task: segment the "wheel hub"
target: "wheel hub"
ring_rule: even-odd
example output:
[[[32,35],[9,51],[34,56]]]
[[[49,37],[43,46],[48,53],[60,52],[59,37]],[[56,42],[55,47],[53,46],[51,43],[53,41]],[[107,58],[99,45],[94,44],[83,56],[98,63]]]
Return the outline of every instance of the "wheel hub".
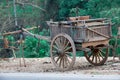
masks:
[[[64,50],[63,49],[59,49],[58,52],[58,53],[60,56],[64,56]]]
[[[95,54],[93,55],[97,55],[99,51],[99,49],[94,49],[93,53]]]

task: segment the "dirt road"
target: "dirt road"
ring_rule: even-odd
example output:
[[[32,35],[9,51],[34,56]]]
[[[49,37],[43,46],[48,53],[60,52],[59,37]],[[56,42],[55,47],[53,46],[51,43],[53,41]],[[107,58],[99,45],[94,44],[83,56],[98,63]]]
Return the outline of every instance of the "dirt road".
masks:
[[[20,67],[19,64],[19,59],[13,59],[15,60],[10,59],[9,61],[0,61],[0,72],[3,73],[10,73],[23,72],[36,73],[45,72],[49,72],[62,73],[59,71],[57,71],[51,62],[51,59],[49,58],[27,58],[25,59],[26,63],[27,66],[25,68],[24,66]],[[86,74],[101,75],[102,73],[102,75],[106,74],[104,75],[109,75],[113,74],[116,75],[120,75],[120,61],[118,60],[117,59],[114,63],[112,60],[112,58],[109,58],[107,62],[106,61],[105,65],[101,66],[93,66],[83,57],[79,57],[79,58],[77,57],[75,64],[71,70],[69,71],[61,72],[64,73],[80,74],[83,73],[81,74]]]

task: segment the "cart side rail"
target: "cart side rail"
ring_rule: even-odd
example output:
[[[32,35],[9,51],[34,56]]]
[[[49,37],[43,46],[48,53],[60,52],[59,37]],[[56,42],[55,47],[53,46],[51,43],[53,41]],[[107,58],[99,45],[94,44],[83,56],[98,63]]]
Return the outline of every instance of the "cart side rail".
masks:
[[[77,42],[82,42],[80,43],[85,42],[93,41],[102,40],[109,39],[111,36],[111,24],[109,19],[104,18],[101,18],[97,19],[93,19],[83,20],[67,21],[61,21],[57,22],[49,21],[47,22],[50,28],[50,31],[51,39],[57,35],[57,34],[61,33],[65,33],[71,36],[74,41]]]

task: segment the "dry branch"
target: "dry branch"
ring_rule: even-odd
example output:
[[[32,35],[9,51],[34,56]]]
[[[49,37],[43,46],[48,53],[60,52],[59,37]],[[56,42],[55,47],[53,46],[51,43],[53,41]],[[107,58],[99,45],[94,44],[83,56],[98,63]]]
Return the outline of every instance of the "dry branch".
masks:
[[[38,6],[31,3],[26,3],[20,2],[16,2],[17,4],[26,5],[30,5],[41,10],[46,12],[46,10]]]

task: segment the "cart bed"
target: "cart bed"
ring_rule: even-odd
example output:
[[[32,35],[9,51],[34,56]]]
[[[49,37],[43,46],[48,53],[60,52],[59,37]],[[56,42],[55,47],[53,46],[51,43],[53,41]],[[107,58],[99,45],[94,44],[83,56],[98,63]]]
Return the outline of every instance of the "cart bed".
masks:
[[[105,45],[106,43],[107,45],[108,41],[107,42],[104,40],[108,40],[111,37],[111,24],[109,20],[104,18],[100,18],[98,19],[93,19],[81,20],[65,21],[56,22],[50,21],[47,22],[50,27],[51,34],[51,38],[52,40],[54,36],[55,37],[57,34],[61,33],[65,33],[69,35],[71,38],[72,36],[73,41],[76,43],[85,43],[96,42],[105,41]]]

